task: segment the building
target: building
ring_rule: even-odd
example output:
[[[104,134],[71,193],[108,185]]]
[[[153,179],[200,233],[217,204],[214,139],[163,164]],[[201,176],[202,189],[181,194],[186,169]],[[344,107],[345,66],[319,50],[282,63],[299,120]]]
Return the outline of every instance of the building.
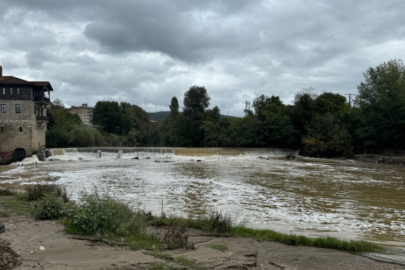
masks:
[[[93,118],[93,107],[88,107],[87,103],[86,103],[81,106],[75,107],[77,106],[71,106],[71,108],[66,110],[68,113],[73,114],[77,114],[80,118],[83,123],[87,126],[93,126],[92,122]]]
[[[47,107],[50,103],[50,93],[53,89],[50,83],[45,81],[26,81],[22,79],[11,76],[3,76],[3,71],[0,65],[0,164],[11,162],[13,160],[21,160],[26,157],[36,153],[46,147],[45,136],[48,121],[47,112]]]

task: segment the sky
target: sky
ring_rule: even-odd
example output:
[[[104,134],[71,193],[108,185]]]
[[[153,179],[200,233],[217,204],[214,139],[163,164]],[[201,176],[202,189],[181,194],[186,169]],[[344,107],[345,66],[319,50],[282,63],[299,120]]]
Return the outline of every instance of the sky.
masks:
[[[79,106],[83,103],[93,106],[99,101],[127,102],[138,105],[148,112],[168,111],[171,99],[175,95],[182,105],[184,94],[192,85],[205,86],[210,97],[210,107],[218,106],[224,115],[242,116],[246,101],[252,102],[259,95],[278,96],[286,104],[293,104],[295,95],[304,89],[313,88],[320,92],[331,92],[343,95],[357,93],[357,86],[364,80],[363,73],[370,67],[374,67],[393,59],[405,59],[405,0],[341,0],[337,1],[311,0],[176,0],[76,0],[63,1],[51,0],[0,0],[0,64],[3,68],[3,74],[27,80],[49,81],[54,89],[50,99],[60,99],[66,107]]]

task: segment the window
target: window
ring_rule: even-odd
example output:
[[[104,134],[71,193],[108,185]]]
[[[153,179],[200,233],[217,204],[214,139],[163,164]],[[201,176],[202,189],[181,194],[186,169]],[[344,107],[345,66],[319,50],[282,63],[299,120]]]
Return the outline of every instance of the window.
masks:
[[[22,127],[19,127],[19,131],[22,132],[23,131]]]
[[[10,88],[10,95],[14,94],[13,93],[13,88]]]
[[[4,127],[1,127],[1,132],[4,132]]]
[[[2,88],[2,94],[5,95],[6,93],[6,88]]]
[[[20,89],[21,88],[17,88],[17,95],[20,95],[21,94]]]
[[[21,109],[20,104],[16,104],[15,107],[15,112],[17,113],[21,113]]]
[[[1,104],[1,113],[6,113],[6,104]]]

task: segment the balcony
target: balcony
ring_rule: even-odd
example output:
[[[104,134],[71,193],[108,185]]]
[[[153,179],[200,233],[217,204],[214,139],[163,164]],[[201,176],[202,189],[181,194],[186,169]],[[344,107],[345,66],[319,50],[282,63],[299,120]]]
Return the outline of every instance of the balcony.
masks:
[[[34,96],[34,101],[41,101],[46,103],[50,103],[50,99],[42,96],[43,97],[39,96]]]
[[[49,118],[46,116],[36,116],[36,121],[39,122],[47,122],[45,123],[49,122]]]

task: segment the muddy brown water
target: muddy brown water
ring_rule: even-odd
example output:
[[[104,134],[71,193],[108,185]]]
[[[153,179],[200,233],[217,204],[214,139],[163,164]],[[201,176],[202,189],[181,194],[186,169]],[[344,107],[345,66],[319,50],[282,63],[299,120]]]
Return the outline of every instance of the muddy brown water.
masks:
[[[333,160],[298,158],[293,160],[286,160],[276,157],[261,159],[255,154],[232,156],[194,157],[164,156],[165,160],[171,162],[162,162],[162,157],[153,156],[149,159],[132,160],[131,152],[118,159],[112,155],[96,159],[82,153],[61,158],[61,161],[46,162],[35,164],[0,166],[0,187],[10,187],[20,188],[27,183],[46,181],[64,185],[73,198],[77,199],[81,191],[91,191],[96,187],[101,191],[127,202],[133,207],[160,215],[162,211],[167,215],[194,216],[216,211],[230,214],[235,222],[254,228],[273,229],[277,231],[310,236],[332,236],[344,239],[368,240],[390,247],[405,249],[405,166],[364,163],[351,160]]]

